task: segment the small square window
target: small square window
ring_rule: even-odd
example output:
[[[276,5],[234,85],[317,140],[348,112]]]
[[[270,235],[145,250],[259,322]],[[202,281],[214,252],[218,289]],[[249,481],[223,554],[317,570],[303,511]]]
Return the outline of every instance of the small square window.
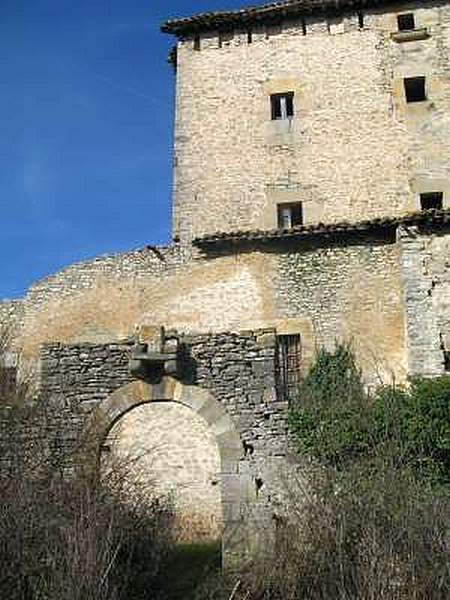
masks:
[[[293,227],[298,226],[303,224],[303,208],[301,202],[296,202],[294,203],[284,203],[278,205],[278,228],[283,229],[289,229]]]
[[[399,31],[410,31],[415,29],[415,21],[414,14],[412,13],[406,13],[397,16],[398,28]]]
[[[409,103],[427,101],[425,82],[426,84],[426,80],[424,76],[419,77],[407,78],[404,79],[404,85],[406,98],[406,102]]]
[[[421,210],[425,211],[426,210],[441,210],[443,207],[443,192],[431,192],[425,193],[420,194],[420,200]]]
[[[289,119],[293,118],[294,114],[294,92],[286,92],[288,93],[276,94],[271,95],[271,106],[272,120],[280,120]]]

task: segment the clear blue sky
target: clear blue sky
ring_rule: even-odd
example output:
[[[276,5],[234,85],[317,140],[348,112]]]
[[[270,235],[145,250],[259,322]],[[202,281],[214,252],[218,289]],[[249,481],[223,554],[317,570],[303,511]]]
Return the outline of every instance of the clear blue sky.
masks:
[[[174,39],[159,32],[159,25],[169,17],[189,15],[198,12],[242,7],[250,2],[235,0],[61,0],[0,0],[0,107],[1,123],[0,148],[0,298],[21,296],[32,282],[74,262],[108,252],[114,252],[170,240],[171,168],[174,76],[165,59]]]

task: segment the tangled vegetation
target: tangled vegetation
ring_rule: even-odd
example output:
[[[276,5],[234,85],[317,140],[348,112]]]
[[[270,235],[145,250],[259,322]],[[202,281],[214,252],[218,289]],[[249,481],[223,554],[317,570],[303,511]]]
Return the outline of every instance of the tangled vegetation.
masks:
[[[339,345],[333,353],[322,349],[298,391],[298,397],[290,412],[290,430],[307,477],[289,495],[285,518],[278,523],[275,547],[265,550],[239,578],[220,574],[218,545],[175,548],[174,516],[169,503],[155,498],[151,501],[127,475],[126,465],[112,465],[102,477],[93,476],[92,469],[81,470],[77,478],[61,478],[61,470],[49,452],[49,440],[33,445],[18,432],[46,419],[46,403],[30,403],[26,385],[0,388],[3,433],[13,458],[8,471],[1,470],[0,485],[0,598],[7,600],[345,600],[448,600],[450,593],[450,378],[413,379],[408,387],[386,387],[368,394],[350,346]]]
[[[324,465],[344,471],[359,459],[379,461],[384,457],[396,469],[411,469],[416,477],[425,484],[446,486],[450,484],[450,378],[446,376],[432,379],[413,378],[408,387],[385,386],[370,395],[364,389],[361,374],[356,365],[350,346],[340,345],[334,353],[321,349],[315,363],[298,391],[298,399],[291,412],[290,423],[301,453],[306,454]]]
[[[327,598],[343,600],[443,600],[450,597],[450,378],[413,379],[408,387],[384,387],[372,394],[365,391],[361,375],[350,346],[341,345],[333,352],[321,349],[316,361],[301,386],[290,415],[291,430],[300,455],[306,458],[310,475],[304,498],[294,497],[287,519],[279,533],[276,553],[265,562],[259,578],[252,577],[251,591],[256,598],[287,600],[321,600]]]

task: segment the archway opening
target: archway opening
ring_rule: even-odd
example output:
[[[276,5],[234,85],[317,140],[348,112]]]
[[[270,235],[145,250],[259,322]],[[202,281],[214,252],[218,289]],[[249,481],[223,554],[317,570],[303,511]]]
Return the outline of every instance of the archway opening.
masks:
[[[180,543],[213,543],[221,539],[223,527],[221,488],[221,460],[216,438],[205,419],[189,407],[172,401],[159,402],[153,401],[136,406],[121,416],[110,429],[104,442],[102,456],[103,469],[118,461],[126,470],[128,475],[150,499],[157,497],[164,499],[172,505],[174,512],[174,538]]]
[[[245,510],[252,498],[249,476],[241,473],[241,462],[244,458],[244,445],[231,417],[225,406],[216,400],[209,390],[198,386],[186,385],[170,377],[164,377],[160,382],[153,384],[138,380],[130,383],[118,389],[99,405],[92,417],[94,426],[104,432],[104,448],[117,423],[134,410],[143,405],[159,406],[165,420],[167,414],[165,410],[168,406],[179,405],[190,411],[191,423],[194,417],[198,417],[202,425],[200,437],[204,440],[209,439],[210,455],[213,439],[215,443],[213,451],[219,464],[219,481],[204,476],[201,480],[210,482],[212,487],[219,487],[221,499],[221,507],[220,518],[216,520],[222,532],[221,554],[222,566],[226,569],[231,569],[247,555],[247,534],[241,527]],[[183,435],[192,441],[192,432]],[[194,514],[200,514],[197,505]],[[203,569],[205,564],[199,559],[200,565]]]

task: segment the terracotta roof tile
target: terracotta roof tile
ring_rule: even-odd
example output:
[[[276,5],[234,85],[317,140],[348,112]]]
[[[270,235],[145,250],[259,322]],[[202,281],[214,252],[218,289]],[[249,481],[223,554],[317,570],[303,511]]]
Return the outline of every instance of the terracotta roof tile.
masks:
[[[172,19],[166,22],[160,29],[164,32],[180,36],[201,31],[223,29],[229,29],[240,26],[247,27],[253,24],[274,21],[281,19],[320,12],[325,13],[337,13],[352,10],[358,10],[364,8],[375,7],[394,3],[398,4],[398,0],[285,0],[257,6],[251,6],[239,10],[201,13],[190,17]],[[403,0],[402,4],[415,1],[413,0]]]
[[[344,222],[325,224],[321,223],[294,227],[290,229],[284,229],[237,231],[229,233],[217,233],[194,239],[192,244],[204,250],[213,249],[220,246],[226,246],[257,241],[262,242],[319,238],[334,237],[368,233],[383,230],[395,229],[401,225],[411,226],[416,225],[439,225],[450,224],[450,209],[448,210],[433,210],[410,213],[396,217],[384,217],[351,223]]]

